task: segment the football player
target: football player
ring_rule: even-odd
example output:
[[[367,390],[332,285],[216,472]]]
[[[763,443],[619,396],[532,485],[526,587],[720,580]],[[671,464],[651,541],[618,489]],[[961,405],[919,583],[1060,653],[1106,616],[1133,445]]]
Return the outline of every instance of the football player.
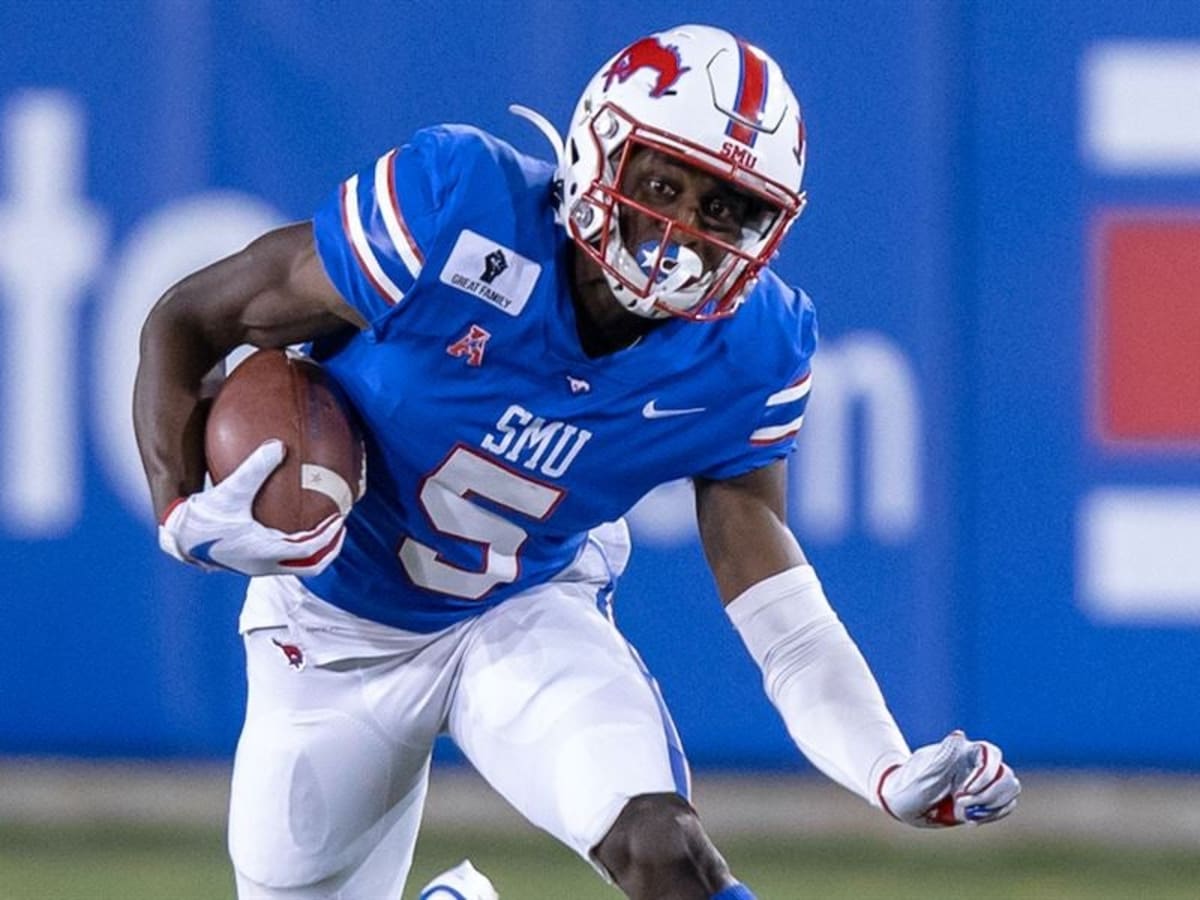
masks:
[[[240,622],[248,659],[249,703],[234,765],[229,843],[242,898],[398,898],[410,866],[435,736],[448,732],[479,772],[525,817],[577,851],[630,897],[642,900],[741,900],[755,896],[733,876],[690,806],[688,765],[656,686],[612,622],[610,602],[630,549],[622,514],[656,484],[692,479],[702,544],[722,599],[796,745],[823,772],[900,821],[922,827],[994,822],[1014,809],[1020,785],[994,745],[953,732],[939,744],[909,751],[866,665],[785,522],[786,464],[808,402],[817,325],[808,296],[782,282],[766,265],[804,206],[805,132],[798,103],[775,60],[726,30],[688,25],[641,39],[611,58],[587,85],[563,141],[539,115],[517,107],[555,143],[556,164],[546,164],[468,126],[430,127],[345,180],[311,221],[284,227],[170,288],[145,322],[135,396],[137,434],[166,552],[190,564],[253,574]],[[368,491],[348,515],[313,535],[283,535],[251,517],[252,496],[285,453],[279,442],[266,442],[220,487],[203,489],[201,380],[238,344],[278,347],[304,341],[349,398],[367,433]]]

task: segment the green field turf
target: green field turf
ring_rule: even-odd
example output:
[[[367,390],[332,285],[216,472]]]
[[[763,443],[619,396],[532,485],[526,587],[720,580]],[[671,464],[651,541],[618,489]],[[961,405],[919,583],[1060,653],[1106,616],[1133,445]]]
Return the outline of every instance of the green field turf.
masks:
[[[760,838],[723,841],[724,852],[737,872],[766,900],[843,900],[1144,900],[1196,900],[1200,895],[1200,853],[1102,849],[1057,844],[976,846],[960,841],[938,847],[936,837],[915,849],[848,838],[798,841]],[[133,827],[20,827],[0,826],[0,900],[216,900],[233,896],[222,836],[215,831]],[[428,877],[467,855],[495,881],[504,900],[617,900],[621,895],[604,885],[582,862],[541,835],[524,832],[506,835],[482,833],[432,831],[422,836],[407,896],[412,899]]]

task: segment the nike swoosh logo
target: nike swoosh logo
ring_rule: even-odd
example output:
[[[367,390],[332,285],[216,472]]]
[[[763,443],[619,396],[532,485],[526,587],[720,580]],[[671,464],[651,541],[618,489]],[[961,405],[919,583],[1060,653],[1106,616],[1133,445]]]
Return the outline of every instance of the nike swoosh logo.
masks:
[[[214,539],[197,545],[192,548],[184,554],[207,565],[208,565],[238,574],[242,574],[212,558],[211,553],[212,548],[221,539]]]
[[[656,406],[656,400],[652,399],[645,404],[642,409],[642,415],[648,419],[664,418],[705,412],[706,407],[682,408],[660,408]]]

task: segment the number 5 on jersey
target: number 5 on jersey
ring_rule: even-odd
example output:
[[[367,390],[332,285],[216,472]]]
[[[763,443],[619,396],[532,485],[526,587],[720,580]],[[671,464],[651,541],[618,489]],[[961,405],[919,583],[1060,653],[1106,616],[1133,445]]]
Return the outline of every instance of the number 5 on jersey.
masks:
[[[399,548],[399,558],[410,579],[420,587],[466,599],[479,600],[496,586],[514,581],[519,573],[518,554],[529,534],[520,526],[474,503],[470,498],[479,497],[537,520],[542,520],[549,516],[566,491],[525,477],[464,446],[459,446],[423,481],[419,494],[420,506],[438,533],[483,546],[483,568],[478,571],[461,568],[442,560],[435,549],[411,537],[406,537]]]

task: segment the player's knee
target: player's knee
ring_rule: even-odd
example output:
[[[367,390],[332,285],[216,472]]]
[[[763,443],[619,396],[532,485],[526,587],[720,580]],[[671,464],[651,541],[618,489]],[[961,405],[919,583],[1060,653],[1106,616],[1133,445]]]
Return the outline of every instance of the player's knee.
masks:
[[[386,818],[395,805],[395,764],[390,745],[366,723],[339,710],[321,709],[306,718],[277,710],[248,721],[240,739],[234,769],[228,831],[228,849],[236,870],[249,881],[270,889],[313,889],[359,864],[367,851],[361,838]]]
[[[687,801],[675,794],[651,794],[632,798],[626,805],[611,829],[594,851],[594,855],[606,868],[623,891],[631,898],[654,898],[658,900],[706,900],[733,882],[727,865],[706,834],[695,812]]]

